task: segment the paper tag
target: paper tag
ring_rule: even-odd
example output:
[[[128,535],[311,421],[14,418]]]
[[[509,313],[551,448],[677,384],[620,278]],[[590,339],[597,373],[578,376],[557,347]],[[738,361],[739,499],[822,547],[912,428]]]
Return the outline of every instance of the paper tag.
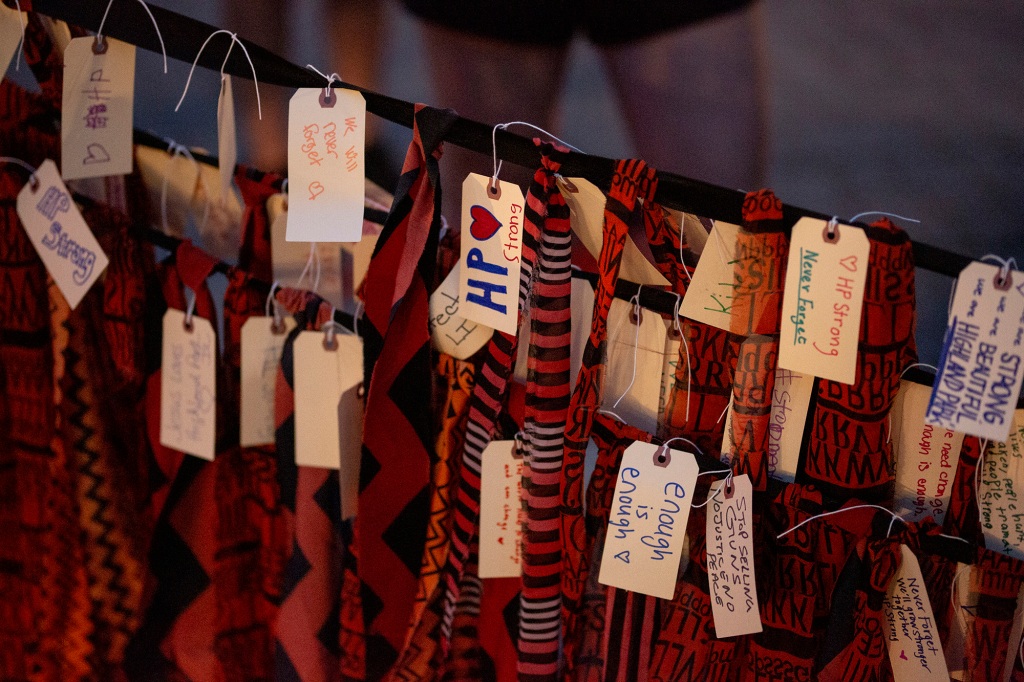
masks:
[[[667,331],[665,321],[659,314],[641,309],[639,320],[634,324],[634,304],[614,298],[611,304],[608,319],[609,334],[606,346],[606,363],[602,407],[616,413],[626,422],[648,433],[654,433],[658,427],[659,406]]]
[[[364,406],[361,377],[359,382],[344,389],[338,403],[337,410],[340,464],[339,475],[342,520],[347,520],[355,517],[358,510],[358,503],[362,445]],[[363,344],[360,338],[358,345],[358,371],[362,373]],[[350,341],[358,337],[351,336]]]
[[[616,484],[599,577],[600,583],[664,599],[671,599],[674,593],[694,488],[699,468],[692,454],[671,449],[664,453],[665,462],[658,462],[664,448],[655,444],[635,442],[624,452]]]
[[[108,259],[82,217],[64,184],[52,160],[46,159],[34,175],[37,184],[34,190],[31,182],[23,187],[17,198],[17,213],[36,251],[72,309],[76,307],[107,266]]]
[[[274,279],[286,286],[300,286],[299,280],[310,256],[311,243],[286,241],[286,235],[288,220],[288,211],[284,209],[285,195],[277,194],[268,199],[267,205],[271,218],[271,250]],[[320,278],[316,293],[339,309],[355,313],[355,308],[348,310],[344,304],[342,280],[341,249],[337,243],[315,243],[316,256],[320,262]],[[301,286],[313,290],[316,271],[306,277]],[[315,270],[315,265],[309,270]]]
[[[63,178],[68,180],[129,174],[132,170],[133,152],[133,116],[135,61],[136,47],[104,36],[105,53],[94,54],[95,37],[82,37],[72,39],[64,53],[64,72],[61,129]]]
[[[282,318],[281,328],[274,331],[274,317],[250,317],[241,328],[241,399],[240,444],[243,448],[275,443],[276,434],[275,421],[275,398],[277,373],[285,341],[289,332],[296,326],[290,315]]]
[[[676,374],[681,360],[680,353],[682,346],[681,339],[672,322],[662,319],[666,329],[664,352],[662,360],[660,391],[658,406],[659,419],[668,419],[669,402],[676,383]],[[683,359],[683,371],[685,374],[688,360]],[[685,332],[685,328],[680,320],[680,328]]]
[[[521,189],[512,182],[499,182],[500,191],[496,197],[488,191],[489,177],[471,173],[463,183],[461,247],[459,289],[461,314],[467,319],[510,334],[515,334],[517,330],[522,241],[524,230],[524,201]]]
[[[521,573],[521,560],[523,512],[521,503],[523,456],[516,457],[516,441],[503,440],[490,442],[482,454],[481,477],[481,497],[479,547],[479,577],[484,578],[496,578],[519,577]]]
[[[810,399],[814,389],[815,377],[777,367],[775,374],[775,382],[772,398],[771,414],[768,432],[768,465],[769,475],[784,481],[795,482]]]
[[[723,463],[727,464],[731,464],[735,443],[732,426],[732,402],[726,409],[724,420],[723,439],[720,458]]]
[[[589,338],[589,333],[582,330],[589,330],[592,324],[595,295],[594,289],[588,281],[578,278],[572,278],[571,285],[571,330],[580,330],[570,336],[570,389],[575,387],[581,369],[586,346]]]
[[[459,315],[460,302],[459,293],[459,276],[460,264],[456,263],[454,267],[438,289],[429,298],[429,324],[434,347],[438,350],[460,360],[466,360],[474,354],[492,338],[493,330],[485,325],[470,321]]]
[[[709,236],[680,307],[680,314],[684,317],[702,322],[730,332],[731,311],[735,284],[734,274],[735,256],[735,248],[739,227],[728,223],[716,222]]]
[[[337,344],[334,350],[324,347],[326,333],[318,331],[302,331],[294,342],[295,456],[297,465],[339,469],[341,457],[338,419],[339,403],[345,391],[357,386],[363,379],[361,339],[354,335],[338,333],[333,336]]]
[[[232,192],[232,187],[237,159],[237,147],[236,124],[231,76],[221,74],[221,87],[218,102],[218,145],[220,185],[220,199],[226,199]]]
[[[990,442],[984,453],[979,494],[980,518],[987,548],[1020,559],[1024,559],[1024,409],[1015,411],[1015,426],[1006,443]]]
[[[19,11],[0,4],[0,78],[6,73],[13,58],[20,47],[24,23],[28,17]]]
[[[901,565],[892,579],[883,602],[883,608],[886,620],[887,646],[894,680],[939,680],[946,682],[950,679],[936,623],[919,564],[913,552],[905,545],[901,545]]]
[[[836,241],[828,241],[828,222],[804,217],[793,227],[785,283],[778,366],[845,384],[853,384],[856,377],[856,359],[870,246],[863,229],[846,225],[835,225]]]
[[[964,435],[945,428],[925,423],[925,416],[931,391],[930,387],[904,380],[890,414],[893,441],[896,452],[896,479],[897,501],[908,520],[919,521],[931,516],[940,526],[947,511]]]
[[[962,271],[958,279],[941,358],[926,417],[928,423],[993,441],[1005,441],[1010,432],[1024,374],[1021,358],[1024,353],[1024,272],[1010,271],[1004,289],[996,285],[1000,267],[974,261]]]
[[[170,307],[163,317],[160,420],[160,443],[164,446],[211,461],[215,456],[216,418],[216,379],[217,339],[210,321],[196,316],[192,317],[191,331],[185,327],[185,312]]]
[[[709,491],[709,505],[706,528],[708,573],[712,599],[712,612],[717,639],[761,632],[762,626],[759,611],[754,569],[751,504],[752,490],[749,478],[746,474],[733,478],[727,486],[725,480],[713,483]],[[724,484],[726,489],[718,492]]]
[[[289,184],[288,188],[289,214],[287,241],[324,242],[358,242],[362,235],[365,187],[364,146],[366,105],[362,94],[352,90],[337,88],[331,89],[331,100],[326,100],[324,88],[300,88],[291,99],[289,107],[288,152]]]

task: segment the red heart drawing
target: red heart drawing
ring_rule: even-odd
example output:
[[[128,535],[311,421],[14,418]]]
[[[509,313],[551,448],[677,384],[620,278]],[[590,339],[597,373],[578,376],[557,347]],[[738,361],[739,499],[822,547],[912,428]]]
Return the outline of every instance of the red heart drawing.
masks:
[[[851,272],[857,272],[857,257],[854,255],[848,255],[840,260],[840,264],[846,269]]]
[[[481,242],[490,239],[502,225],[489,210],[479,205],[473,205],[470,212],[472,220],[470,231],[473,237]]]

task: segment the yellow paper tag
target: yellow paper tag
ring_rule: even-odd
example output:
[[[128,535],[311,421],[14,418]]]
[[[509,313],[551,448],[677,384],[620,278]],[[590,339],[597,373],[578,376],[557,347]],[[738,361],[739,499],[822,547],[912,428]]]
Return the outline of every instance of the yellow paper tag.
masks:
[[[708,574],[712,600],[712,611],[716,634],[719,639],[762,631],[754,570],[753,544],[752,489],[748,475],[741,475],[728,481],[714,482],[710,489],[706,528]]]
[[[208,320],[193,315],[191,329],[185,327],[185,312],[175,309],[168,309],[163,318],[161,381],[161,399],[160,444],[213,462],[215,452],[217,339],[211,324]]]
[[[459,314],[460,301],[458,289],[460,264],[456,264],[439,288],[429,298],[429,322],[433,344],[440,351],[461,360],[465,360],[472,356],[490,340],[494,331],[487,326],[467,320]]]
[[[648,443],[634,442],[624,453],[616,483],[599,576],[599,583],[670,600],[674,593],[694,488],[699,468],[692,454]]]
[[[930,387],[904,380],[890,414],[892,422],[892,439],[896,452],[896,500],[908,520],[920,521],[930,516],[941,526],[948,507],[964,434],[925,423],[925,415],[931,391]]]
[[[932,680],[946,682],[950,679],[936,623],[919,564],[913,552],[905,545],[901,545],[902,564],[892,579],[883,602],[883,608],[886,620],[887,646],[894,679],[907,681]]]
[[[341,498],[341,512],[343,521],[352,518],[357,515],[358,504],[364,408],[364,401],[361,392],[361,382],[344,389],[337,407],[337,415],[339,427],[339,453],[340,457],[339,478]],[[358,351],[360,360],[358,364],[359,371],[362,372],[362,344],[360,340]]]
[[[250,317],[243,325],[241,331],[241,399],[240,444],[243,448],[275,443],[276,434],[275,415],[275,398],[277,373],[287,334],[296,326],[292,317],[282,317],[280,328],[274,330],[274,317]]]
[[[525,202],[521,189],[512,182],[499,182],[497,195],[489,191],[490,178],[472,173],[463,182],[461,248],[459,286],[460,312],[467,319],[510,334],[517,332],[521,260]]]
[[[135,46],[104,37],[105,52],[99,55],[93,51],[97,40],[91,36],[72,39],[64,53],[64,72],[61,129],[63,179],[68,180],[129,174],[132,170],[133,154],[133,108],[135,61]]]
[[[831,231],[826,221],[804,217],[793,227],[785,283],[778,363],[780,367],[845,384],[853,384],[856,377],[856,360],[870,247],[867,236],[862,229],[845,225],[835,225]]]
[[[365,101],[359,92],[338,88],[331,90],[332,100],[327,100],[323,88],[301,88],[290,100],[288,129],[289,213],[287,240],[310,242],[358,242],[362,237],[365,185],[364,152],[365,124]]]
[[[1006,442],[990,442],[984,453],[982,466],[979,496],[981,521],[986,548],[1020,559],[1024,559],[1024,409],[1015,411],[1015,426]]]
[[[926,419],[928,423],[993,441],[1005,441],[1012,430],[1014,408],[1020,395],[1024,371],[1024,272],[1009,270],[1006,282],[1000,286],[1000,267],[974,261],[964,269],[958,278],[938,372],[934,384]]]
[[[814,377],[777,367],[772,399],[771,416],[768,432],[768,465],[769,475],[790,482],[795,481],[810,398],[814,388]]]
[[[516,441],[503,440],[490,442],[482,454],[480,527],[479,540],[479,577],[484,578],[520,577],[522,571],[521,566],[522,531],[523,514],[520,499],[522,489],[523,457],[515,457]]]
[[[326,333],[317,331],[304,331],[295,339],[294,346],[295,456],[297,465],[340,469],[341,457],[338,412],[339,403],[345,391],[355,387],[362,381],[362,340],[353,335],[340,333],[334,335],[336,346],[333,350],[324,346]]]
[[[107,266],[108,259],[85,222],[61,179],[54,162],[47,158],[34,174],[36,185],[34,190],[31,182],[23,187],[17,198],[17,213],[35,249],[71,308],[75,308]]]
[[[0,4],[0,74],[6,73],[10,64],[21,44],[21,38],[23,34],[23,26],[27,16],[13,8],[9,8],[5,5]]]
[[[684,317],[704,323],[730,332],[731,309],[733,304],[734,286],[735,248],[739,227],[728,223],[716,222],[707,240],[680,307],[680,314]]]
[[[237,162],[237,146],[236,123],[231,76],[222,75],[220,92],[218,100],[218,146],[220,185],[220,197],[223,202],[232,192],[235,167]]]

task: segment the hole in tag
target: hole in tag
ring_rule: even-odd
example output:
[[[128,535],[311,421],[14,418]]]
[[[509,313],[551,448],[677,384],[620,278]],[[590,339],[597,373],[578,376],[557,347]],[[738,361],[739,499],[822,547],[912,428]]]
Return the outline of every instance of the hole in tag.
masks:
[[[34,174],[29,177],[29,185],[30,189],[34,194],[39,188],[39,180]]]
[[[730,476],[730,478],[725,484],[725,495],[726,499],[732,499],[735,491],[732,481]]]
[[[92,47],[93,54],[100,55],[105,54],[108,50],[108,45],[107,40],[98,35],[97,35]]]
[[[672,458],[669,449],[663,446],[653,455],[653,461],[656,466],[664,468],[670,464]]]
[[[822,234],[823,240],[827,243],[833,244],[838,243],[840,236],[840,232],[837,223],[829,222],[823,230]]]
[[[642,311],[638,310],[638,306],[634,306],[634,307],[630,312],[629,318],[631,323],[635,325],[639,325],[642,324]]]
[[[577,187],[567,178],[560,175],[556,175],[558,182],[567,190],[572,193],[578,193],[579,191]]]
[[[183,323],[183,327],[186,332],[190,334],[194,331],[194,326],[193,322],[189,319],[185,319]]]
[[[997,290],[1004,291],[1008,291],[1012,285],[1012,274],[1008,271],[1005,277],[1001,278],[1000,274],[998,271],[994,278],[994,286]]]
[[[271,326],[271,330],[274,335],[283,335],[286,331],[286,326],[283,319],[278,319],[276,317]]]
[[[338,347],[338,343],[336,339],[333,335],[325,335],[323,343],[324,350],[335,351]]]
[[[501,195],[500,181],[495,178],[491,178],[488,183],[487,188],[487,192],[489,196],[495,200],[500,199]]]
[[[332,88],[329,93],[325,91],[320,94],[319,100],[321,108],[333,108],[337,101],[337,96],[334,90]]]

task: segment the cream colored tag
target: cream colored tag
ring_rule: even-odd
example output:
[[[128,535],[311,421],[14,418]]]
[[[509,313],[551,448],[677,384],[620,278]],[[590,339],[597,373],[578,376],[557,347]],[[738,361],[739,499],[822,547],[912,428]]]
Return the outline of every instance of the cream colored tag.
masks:
[[[274,330],[274,317],[250,317],[241,327],[241,401],[240,444],[243,448],[275,443],[276,434],[275,413],[275,394],[278,368],[287,334],[295,327],[295,322],[289,315],[281,319],[281,329]]]
[[[218,348],[216,336],[210,321],[197,316],[192,316],[191,331],[185,327],[186,316],[183,311],[171,308],[163,316],[162,358],[161,367],[160,441],[161,445],[213,462],[215,452],[216,420],[216,365]]]
[[[295,456],[297,465],[339,469],[341,458],[338,416],[340,399],[346,391],[358,385],[362,380],[362,340],[351,334],[335,333],[334,338],[337,344],[335,349],[325,348],[325,333],[318,331],[302,331],[294,341]]]
[[[1020,559],[1024,559],[1024,408],[1015,412],[1015,427],[1005,443],[990,442],[983,455],[979,496],[981,522],[987,548]]]
[[[364,403],[361,393],[362,381],[360,376],[360,382],[353,384],[349,381],[339,400],[337,411],[339,430],[339,454],[340,458],[339,477],[342,521],[356,517],[358,507],[359,486],[363,429]],[[360,339],[358,345],[358,369],[361,375],[363,369],[362,360],[363,347]],[[348,343],[352,343],[357,337],[351,336]]]
[[[724,420],[723,442],[721,452],[721,461],[726,464],[731,464],[735,445],[732,427],[732,405],[726,408]]]
[[[220,92],[218,100],[218,146],[220,185],[220,196],[223,201],[234,192],[232,191],[235,168],[237,161],[237,146],[236,123],[231,76],[222,75]]]
[[[154,149],[139,145],[135,150],[136,166],[142,178],[153,213],[154,225],[164,230],[161,202],[166,180],[166,232],[174,236],[184,237],[190,220],[192,198],[195,194],[199,176],[199,165],[193,160],[181,155],[173,155],[162,149]]]
[[[946,682],[950,679],[935,619],[917,558],[906,545],[901,545],[902,564],[892,579],[883,602],[883,608],[886,620],[886,641],[894,679],[906,681],[940,680]]]
[[[654,433],[657,429],[667,331],[664,319],[655,312],[641,309],[639,326],[632,322],[634,304],[614,298],[608,315],[609,336],[607,346],[607,363],[605,371],[605,387],[603,393],[603,408],[613,411],[628,423],[649,433]]]
[[[429,322],[434,348],[459,360],[465,360],[472,356],[490,340],[494,331],[487,326],[467,320],[459,314],[460,301],[458,289],[460,263],[456,264],[439,288],[430,296],[429,303],[430,318]]]
[[[672,323],[663,319],[666,329],[665,342],[658,409],[659,419],[664,420],[667,416],[668,405],[672,390],[676,383],[676,374],[681,361],[683,364],[682,375],[685,379],[687,358],[681,360],[680,351],[685,349]],[[685,332],[680,319],[680,328]],[[690,409],[695,410],[695,406],[691,404]]]
[[[775,375],[775,385],[773,390],[771,414],[768,437],[768,463],[769,475],[790,482],[795,481],[809,404],[814,387],[814,377],[785,369],[777,368]]]
[[[21,40],[27,16],[15,9],[9,8],[5,5],[0,4],[0,78],[6,73],[12,60],[15,56],[16,52],[21,46]]]
[[[72,200],[52,160],[46,159],[34,175],[37,184],[34,190],[31,182],[23,187],[17,198],[17,213],[33,245],[50,275],[55,281],[71,308],[75,308],[107,266],[108,259]]]
[[[717,639],[761,632],[762,624],[760,619],[754,568],[753,546],[752,489],[748,475],[741,475],[728,482],[720,481],[713,483],[709,491],[709,507],[706,526],[708,575],[711,592],[713,618]],[[718,491],[724,485],[726,490]]]
[[[571,328],[572,332],[570,342],[570,389],[574,388],[581,368],[583,355],[591,330],[595,297],[594,289],[588,281],[578,278],[572,278],[571,285]]]
[[[699,468],[692,454],[648,443],[634,442],[624,452],[616,484],[599,577],[599,583],[670,600],[674,593],[694,488]]]
[[[482,454],[480,527],[479,540],[479,577],[484,578],[500,578],[517,577],[521,576],[522,520],[522,508],[520,499],[522,488],[523,458],[515,456],[515,441],[504,440],[490,442]]]
[[[804,217],[792,229],[784,293],[778,366],[849,385],[854,383],[856,376],[856,360],[870,247],[868,239],[862,229],[845,225],[834,226],[835,241],[828,241],[828,222]]]
[[[288,213],[284,208],[284,194],[272,195],[268,201],[268,210],[271,217],[272,259],[274,279],[286,286],[300,286],[300,277],[310,257],[310,244],[305,242],[290,242],[286,240]],[[315,243],[316,255],[320,262],[320,276],[317,293],[339,309],[344,309],[342,291],[341,264],[341,250],[337,243]],[[301,286],[311,290],[315,287],[315,261]]]
[[[461,314],[467,319],[510,334],[517,332],[521,258],[525,202],[521,189],[512,182],[500,182],[498,195],[491,194],[488,189],[490,178],[470,173],[463,183],[460,271],[459,288]]]
[[[890,415],[892,422],[892,438],[896,452],[896,478],[897,502],[908,520],[920,521],[930,516],[941,526],[948,507],[964,434],[925,423],[925,415],[931,391],[930,387],[904,380]]]
[[[1011,432],[1013,413],[1020,393],[1024,370],[1021,359],[1024,352],[1024,272],[1010,270],[1005,288],[997,286],[1000,267],[974,261],[962,271],[957,281],[941,358],[926,417],[928,423],[994,441],[1005,441]]]
[[[572,188],[565,182],[561,182],[557,185],[570,209],[570,220],[573,231],[595,259],[599,261],[603,240],[606,196],[600,189],[585,178],[569,178]],[[620,278],[645,285],[666,286],[670,284],[654,265],[647,260],[630,238],[627,238],[623,251],[620,269]]]
[[[288,138],[289,204],[288,241],[321,242],[358,242],[362,236],[365,184],[364,147],[366,106],[362,94],[352,90],[337,88],[331,89],[331,99],[327,101],[324,88],[301,88],[290,98]]]
[[[94,54],[95,37],[80,37],[72,40],[64,53],[64,72],[61,129],[63,179],[68,180],[129,174],[132,170],[133,132],[133,107],[135,56],[135,46],[105,37],[106,52],[102,54]]]
[[[716,222],[707,240],[680,307],[680,314],[684,317],[705,323],[720,329],[730,330],[731,309],[733,304],[734,282],[735,248],[739,227],[728,223]]]

